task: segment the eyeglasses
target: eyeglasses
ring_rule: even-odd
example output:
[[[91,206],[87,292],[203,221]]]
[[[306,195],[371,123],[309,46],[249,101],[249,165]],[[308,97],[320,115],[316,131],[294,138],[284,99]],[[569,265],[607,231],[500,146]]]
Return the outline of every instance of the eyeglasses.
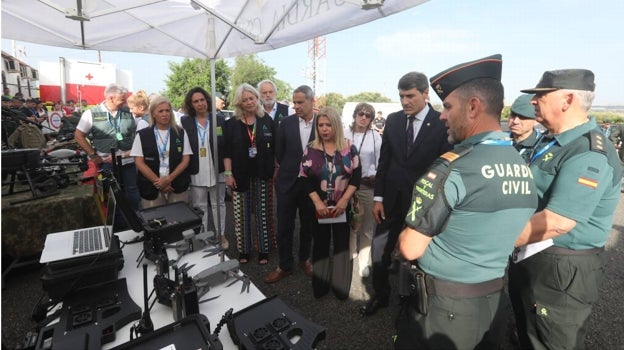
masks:
[[[365,116],[366,118],[370,119],[372,118],[372,114],[364,112],[359,112],[358,111],[357,116],[361,117]]]

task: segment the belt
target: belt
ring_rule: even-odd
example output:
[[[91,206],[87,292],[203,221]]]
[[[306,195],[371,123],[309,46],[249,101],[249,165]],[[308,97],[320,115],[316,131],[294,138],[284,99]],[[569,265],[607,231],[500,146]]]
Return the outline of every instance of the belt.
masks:
[[[543,251],[546,253],[561,255],[571,255],[578,256],[589,255],[593,255],[604,251],[604,247],[579,250],[568,249],[561,247],[555,246],[551,246]]]
[[[426,288],[429,295],[434,295],[452,297],[478,297],[488,295],[502,290],[504,283],[502,278],[500,278],[478,283],[464,283],[441,280],[429,275],[426,275]]]

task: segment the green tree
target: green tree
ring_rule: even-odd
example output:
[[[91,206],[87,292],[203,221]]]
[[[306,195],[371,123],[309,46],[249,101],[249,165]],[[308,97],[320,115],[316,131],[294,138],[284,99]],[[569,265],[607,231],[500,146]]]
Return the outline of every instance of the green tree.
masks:
[[[342,94],[338,93],[329,93],[325,95],[317,98],[316,103],[316,107],[320,108],[327,106],[334,108],[340,112],[343,108],[346,102]]]
[[[254,54],[238,56],[235,60],[235,62],[231,77],[231,93],[228,97],[228,100],[232,101],[234,91],[242,84],[247,83],[256,88],[259,82],[266,79],[273,81],[277,87],[277,99],[278,101],[286,99],[291,101],[292,97],[292,89],[289,84],[276,78],[276,73],[275,69],[267,65]]]
[[[187,91],[194,87],[199,86],[211,93],[211,84],[210,61],[203,59],[184,59],[181,63],[169,62],[169,66],[171,73],[167,78],[166,83],[166,89],[162,94],[170,99],[173,105],[177,107],[181,106]],[[229,84],[231,71],[227,64],[222,58],[215,62],[216,91],[227,95],[231,89]]]
[[[347,97],[346,101],[351,102],[359,102],[380,103],[388,103],[393,101],[391,99],[384,96],[377,92],[362,92],[348,97]]]

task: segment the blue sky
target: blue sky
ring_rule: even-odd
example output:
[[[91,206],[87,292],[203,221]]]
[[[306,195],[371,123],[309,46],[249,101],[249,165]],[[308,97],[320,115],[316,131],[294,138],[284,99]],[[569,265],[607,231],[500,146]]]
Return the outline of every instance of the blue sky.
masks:
[[[596,75],[596,98],[593,105],[624,105],[624,44],[623,35],[624,3],[618,0],[587,1],[583,0],[486,0],[472,1],[450,0],[432,0],[412,9],[360,26],[326,36],[326,92],[337,92],[346,96],[366,91],[378,92],[396,101],[398,97],[396,83],[403,74],[410,71],[421,71],[430,77],[452,65],[498,53],[503,55],[503,81],[506,91],[506,104],[510,104],[520,93],[520,89],[534,86],[545,70],[568,68],[590,68]],[[165,89],[164,81],[169,73],[168,61],[181,62],[181,57],[111,52],[101,52],[103,62],[116,64],[118,68],[133,71],[134,90],[142,89],[152,93]],[[277,71],[277,77],[294,87],[311,83],[304,74],[309,65],[306,42],[258,54],[259,58]],[[70,50],[19,42],[17,46],[25,46],[27,54],[26,62],[38,68],[38,61],[57,61],[59,56],[97,62],[97,51]],[[2,39],[2,50],[11,53],[11,41]],[[432,103],[439,103],[439,99],[432,93]]]

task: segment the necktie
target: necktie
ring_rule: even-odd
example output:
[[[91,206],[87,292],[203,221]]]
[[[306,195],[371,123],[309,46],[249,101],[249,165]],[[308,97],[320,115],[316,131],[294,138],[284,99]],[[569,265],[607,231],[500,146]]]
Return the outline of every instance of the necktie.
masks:
[[[406,136],[407,142],[406,141],[407,147],[408,152],[409,150],[413,144],[414,140],[414,130],[413,126],[415,118],[415,116],[408,116],[408,120],[409,120],[406,132],[407,138]]]

